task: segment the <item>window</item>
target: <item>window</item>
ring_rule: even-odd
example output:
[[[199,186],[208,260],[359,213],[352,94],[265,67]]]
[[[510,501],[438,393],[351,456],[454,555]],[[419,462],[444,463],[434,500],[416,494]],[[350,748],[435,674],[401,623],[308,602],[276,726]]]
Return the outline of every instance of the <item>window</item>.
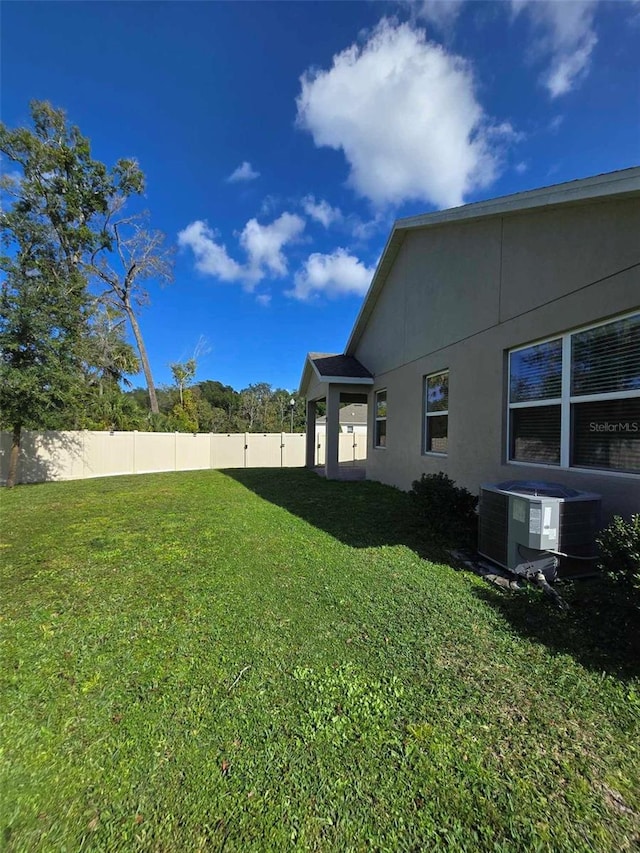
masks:
[[[375,433],[374,437],[375,447],[380,448],[386,447],[386,432],[387,410],[387,394],[386,389],[376,392],[375,397]]]
[[[627,472],[640,473],[640,313],[564,335],[555,339],[512,351],[509,355],[509,459],[513,461]]]
[[[346,428],[346,432],[349,434],[353,434],[354,430],[354,426],[352,425],[347,425]]]
[[[425,452],[430,453],[446,454],[448,447],[448,394],[449,374],[448,370],[427,376],[425,380]]]
[[[510,437],[510,460],[560,465],[562,362],[562,338],[553,340],[515,351],[510,354],[510,376],[509,380],[511,428]]]

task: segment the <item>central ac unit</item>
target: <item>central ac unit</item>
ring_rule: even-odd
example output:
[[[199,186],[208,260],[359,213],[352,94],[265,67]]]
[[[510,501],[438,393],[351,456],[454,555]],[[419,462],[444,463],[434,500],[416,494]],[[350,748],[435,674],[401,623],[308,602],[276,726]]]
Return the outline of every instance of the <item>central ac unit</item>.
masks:
[[[575,490],[556,483],[529,481],[508,481],[497,484],[481,485],[479,513],[479,553],[508,570],[525,573],[523,568],[548,555],[573,557],[588,560],[595,555],[595,537],[599,526],[601,497],[597,494]]]

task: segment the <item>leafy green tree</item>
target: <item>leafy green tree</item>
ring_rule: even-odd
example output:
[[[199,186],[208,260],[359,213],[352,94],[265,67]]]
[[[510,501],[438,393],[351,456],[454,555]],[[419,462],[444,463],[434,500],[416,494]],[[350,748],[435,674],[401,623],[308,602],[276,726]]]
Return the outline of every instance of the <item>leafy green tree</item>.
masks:
[[[265,424],[268,419],[268,413],[272,390],[270,384],[266,383],[251,384],[240,392],[239,407],[239,421],[245,425],[246,432],[266,432]]]
[[[179,400],[172,409],[170,421],[176,431],[197,432],[199,428],[198,417],[198,410],[196,400],[189,386],[194,379],[197,367],[197,362],[195,357],[183,362],[173,362],[170,367],[179,396]]]
[[[88,401],[82,412],[77,428],[96,430],[119,430],[124,431],[148,429],[148,422],[145,412],[137,404],[134,399],[122,393],[120,387],[114,386],[104,390],[100,395]]]
[[[190,388],[185,388],[182,393],[181,401],[175,405],[171,413],[170,420],[171,428],[177,431],[196,433],[199,429],[197,405],[192,392]]]
[[[86,342],[92,310],[84,269],[87,258],[98,250],[110,247],[110,239],[104,228],[104,218],[114,197],[124,198],[143,190],[143,176],[134,160],[119,160],[112,170],[92,158],[89,142],[75,126],[69,126],[64,112],[45,102],[31,102],[32,128],[10,129],[0,122],[0,151],[20,176],[2,178],[2,193],[12,200],[7,210],[0,215],[3,251],[0,266],[5,275],[0,296],[0,403],[3,421],[11,425],[13,436],[7,483],[10,488],[15,483],[22,428],[45,426],[52,414],[76,403],[83,389],[87,352]]]
[[[228,431],[234,415],[238,409],[239,405],[239,394],[231,386],[225,385],[217,381],[205,380],[196,384],[203,399],[207,401],[213,409],[220,409],[225,412],[227,421],[223,431]]]
[[[197,367],[196,359],[192,358],[184,362],[175,362],[170,364],[170,368],[177,388],[179,392],[180,404],[183,404],[184,391],[194,378]]]
[[[125,375],[137,373],[141,366],[133,348],[125,339],[125,318],[113,308],[96,303],[89,325],[89,332],[86,341],[86,362],[87,384],[97,388],[98,395],[102,395],[107,387],[120,387],[120,382],[130,385]]]
[[[126,375],[139,372],[139,362],[135,352],[125,338],[125,318],[112,308],[98,303],[95,308],[85,345],[87,352],[85,363],[85,398],[82,406],[74,415],[73,428],[130,430],[128,429],[145,429],[145,409],[140,407],[134,398],[124,394],[120,384],[130,385]]]

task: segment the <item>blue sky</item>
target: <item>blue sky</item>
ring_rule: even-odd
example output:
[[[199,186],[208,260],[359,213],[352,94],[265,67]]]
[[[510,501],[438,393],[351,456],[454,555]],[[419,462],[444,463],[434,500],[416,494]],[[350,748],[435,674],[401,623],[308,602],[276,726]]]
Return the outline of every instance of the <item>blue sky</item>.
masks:
[[[144,2],[3,3],[2,13],[2,118],[10,127],[27,123],[29,99],[45,99],[62,108],[92,141],[94,156],[110,164],[122,156],[136,156],[147,177],[146,205],[153,222],[177,248],[174,284],[162,289],[150,283],[151,304],[140,317],[156,382],[170,382],[169,362],[190,357],[202,338],[209,349],[199,360],[198,379],[214,378],[240,389],[257,381],[292,390],[297,386],[307,350],[342,352],[394,219],[631,166],[640,161],[640,3],[587,0],[506,0],[499,2],[426,0],[420,3],[354,2],[238,3]]]

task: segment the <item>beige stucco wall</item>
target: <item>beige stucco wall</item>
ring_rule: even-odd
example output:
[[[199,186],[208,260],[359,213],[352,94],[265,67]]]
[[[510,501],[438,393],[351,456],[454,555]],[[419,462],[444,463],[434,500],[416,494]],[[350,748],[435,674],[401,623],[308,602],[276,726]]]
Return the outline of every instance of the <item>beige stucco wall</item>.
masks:
[[[422,474],[443,470],[460,484],[476,492],[482,482],[516,478],[554,480],[602,493],[605,513],[640,511],[640,477],[506,463],[506,352],[511,348],[640,307],[640,200],[632,199],[547,210],[424,229],[408,233],[366,329],[353,354],[376,375],[375,389],[388,388],[387,449],[368,448],[367,476],[406,489]],[[423,376],[448,367],[449,371],[449,452],[446,458],[422,454]],[[371,404],[369,428],[373,437],[373,408]]]

